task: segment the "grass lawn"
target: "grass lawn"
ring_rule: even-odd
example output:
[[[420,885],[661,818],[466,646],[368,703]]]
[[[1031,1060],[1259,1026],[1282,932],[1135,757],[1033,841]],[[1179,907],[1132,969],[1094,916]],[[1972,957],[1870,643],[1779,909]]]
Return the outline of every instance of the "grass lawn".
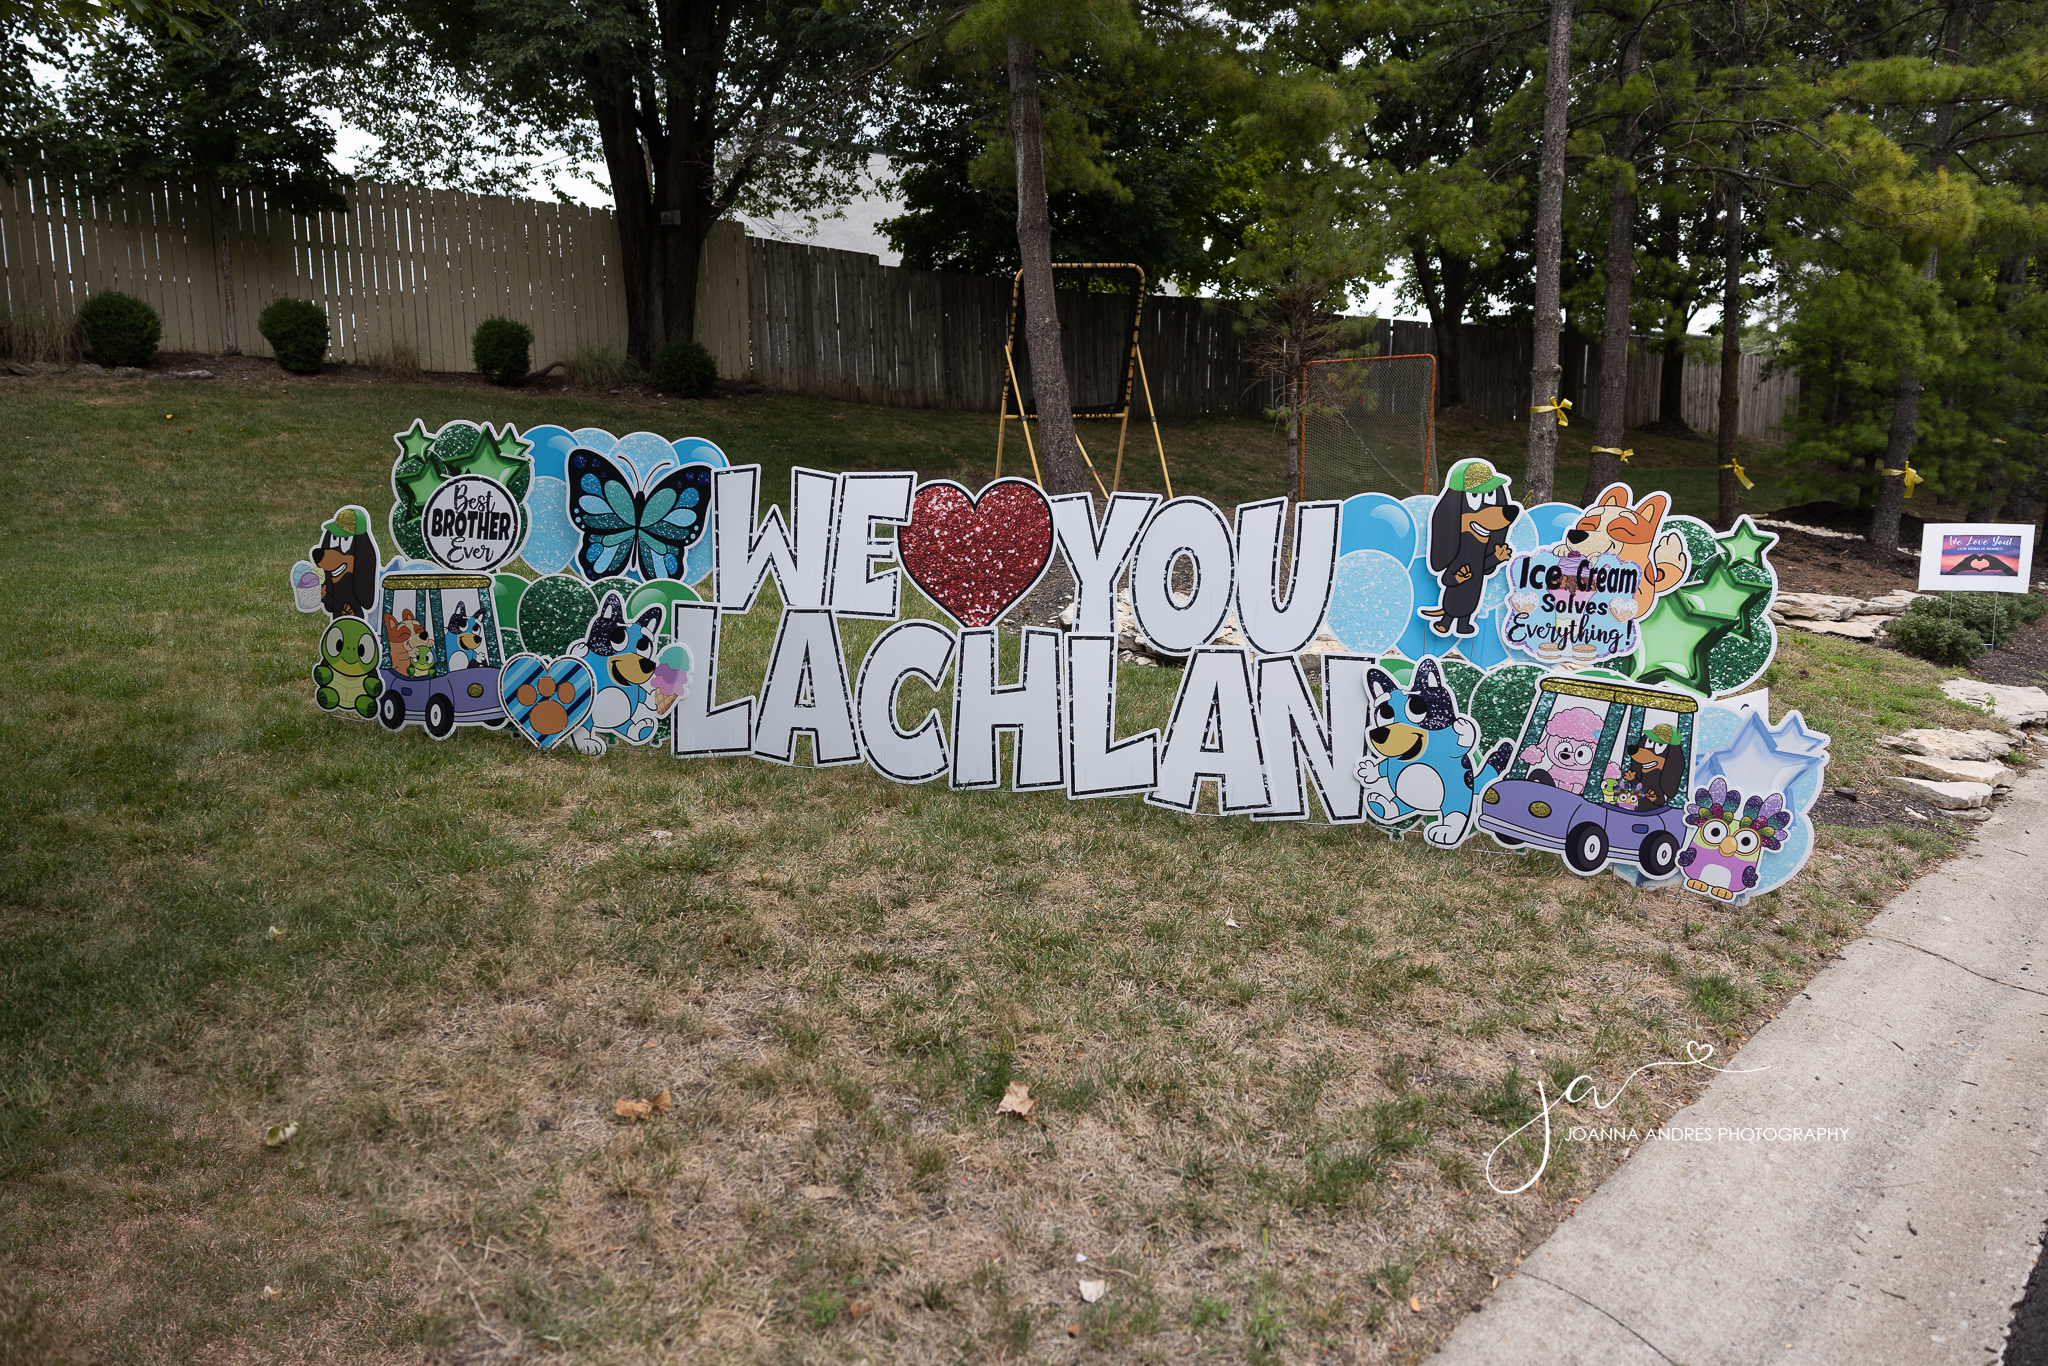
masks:
[[[384,509],[394,430],[459,417],[709,436],[783,495],[790,463],[984,478],[994,451],[986,418],[780,398],[647,407],[389,385],[177,386],[33,379],[0,390],[27,443],[0,474],[8,681],[0,690],[7,810],[0,924],[0,1362],[565,1361],[1359,1360],[1420,1355],[1622,1158],[1618,1146],[1560,1143],[1530,1192],[1495,1196],[1480,1165],[1546,1086],[1592,1071],[1602,1086],[1697,1039],[1735,1043],[1952,837],[1934,830],[1826,831],[1802,880],[1739,911],[1507,855],[1481,839],[1453,856],[1350,829],[1178,816],[1138,804],[897,787],[869,773],[615,752],[596,763],[478,730],[444,743],[323,716],[310,697],[317,624],[291,609],[284,573],[338,504]],[[1788,640],[1771,687],[1835,738],[1835,782],[1872,782],[1878,733],[1978,718],[1939,696],[1933,667],[1838,640]],[[1172,423],[1177,488],[1222,501],[1267,495],[1277,440],[1263,423]],[[729,628],[720,692],[738,697],[759,684],[774,603]],[[1650,1123],[1682,1104],[1693,1083],[1664,1073],[1608,1113],[1561,1111],[1559,1122]],[[1126,731],[1165,720],[1173,672],[1130,668],[1120,686]],[[614,1101],[669,1092],[674,1109],[640,1124],[615,1117]],[[1012,1080],[1043,1101],[1028,1121],[994,1112]],[[1520,1181],[1529,1152],[1511,1147],[1496,1174]]]

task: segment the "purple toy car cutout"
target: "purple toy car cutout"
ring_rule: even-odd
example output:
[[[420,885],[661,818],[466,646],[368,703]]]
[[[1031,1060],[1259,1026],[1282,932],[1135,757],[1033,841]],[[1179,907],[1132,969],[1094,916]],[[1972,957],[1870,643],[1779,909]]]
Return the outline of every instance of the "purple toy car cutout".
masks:
[[[1514,849],[1537,848],[1559,853],[1574,871],[1590,876],[1615,861],[1633,864],[1653,881],[1672,877],[1687,830],[1684,817],[1697,700],[1691,696],[1615,682],[1554,676],[1543,678],[1511,768],[1484,795],[1478,823],[1502,846]]]
[[[410,721],[420,723],[432,738],[446,739],[457,725],[503,726],[508,720],[500,701],[499,676],[504,660],[496,619],[490,575],[453,572],[395,572],[382,576],[382,617],[376,624],[382,645],[381,676],[384,684],[377,716],[384,728],[398,730]]]

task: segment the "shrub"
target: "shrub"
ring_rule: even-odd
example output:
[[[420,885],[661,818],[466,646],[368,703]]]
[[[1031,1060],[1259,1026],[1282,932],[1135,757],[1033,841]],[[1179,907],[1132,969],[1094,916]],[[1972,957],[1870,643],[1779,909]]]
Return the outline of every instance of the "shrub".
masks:
[[[530,350],[534,334],[527,325],[496,315],[481,322],[473,335],[472,355],[477,370],[502,386],[523,381],[530,369]]]
[[[162,334],[161,320],[156,310],[143,300],[120,292],[106,292],[92,297],[79,309],[79,324],[87,345],[96,360],[106,366],[146,366],[155,353]]]
[[[310,301],[280,296],[269,304],[259,317],[258,330],[272,348],[281,366],[288,371],[309,374],[320,371],[328,348],[329,322],[324,308]]]
[[[1946,666],[1966,664],[1987,649],[1987,640],[2009,638],[2018,628],[2039,619],[2048,609],[2048,602],[2033,594],[2011,594],[1959,592],[1915,599],[1906,612],[1886,625],[1886,636],[1906,652]]]
[[[656,353],[652,368],[652,379],[655,387],[667,393],[686,398],[700,398],[710,394],[717,378],[716,362],[709,350],[695,340],[669,342]]]
[[[1985,640],[1962,623],[1933,613],[1918,613],[1910,611],[1885,624],[1885,635],[1903,651],[1941,665],[1958,666],[1968,663],[1985,650]]]

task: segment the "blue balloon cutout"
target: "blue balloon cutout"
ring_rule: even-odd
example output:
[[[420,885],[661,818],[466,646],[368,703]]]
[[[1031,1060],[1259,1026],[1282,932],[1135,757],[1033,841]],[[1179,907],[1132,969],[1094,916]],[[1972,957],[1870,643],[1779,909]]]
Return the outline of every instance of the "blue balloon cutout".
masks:
[[[1340,519],[1339,556],[1362,550],[1372,550],[1387,555],[1405,565],[1417,552],[1417,533],[1413,519],[1400,501],[1381,493],[1373,492],[1353,496],[1343,502]]]
[[[533,443],[530,454],[533,462],[533,474],[537,477],[548,477],[558,480],[566,480],[566,464],[568,452],[578,444],[575,436],[559,426],[549,424],[535,427],[520,433],[521,438]],[[529,511],[533,510],[529,501]]]
[[[537,474],[533,479],[528,496],[530,528],[522,553],[528,565],[543,575],[558,574],[571,563],[579,543],[579,534],[567,515],[568,486],[565,479]]]
[[[1337,561],[1327,624],[1330,631],[1349,652],[1373,655],[1384,653],[1398,643],[1412,619],[1413,592],[1405,566],[1393,556],[1378,550],[1362,549],[1345,552]]]

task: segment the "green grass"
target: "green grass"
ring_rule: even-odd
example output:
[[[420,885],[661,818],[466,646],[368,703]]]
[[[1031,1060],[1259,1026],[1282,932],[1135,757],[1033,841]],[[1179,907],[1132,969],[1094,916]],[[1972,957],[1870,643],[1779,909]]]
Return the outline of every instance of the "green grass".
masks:
[[[1807,878],[1738,911],[1475,846],[1450,856],[1363,831],[1182,817],[1140,804],[897,787],[867,773],[616,752],[595,763],[475,730],[443,743],[324,716],[311,703],[315,623],[291,610],[284,572],[338,504],[381,505],[397,430],[457,417],[705,435],[781,480],[790,463],[985,478],[994,451],[986,418],[777,398],[638,408],[418,385],[151,387],[31,380],[4,392],[30,442],[0,473],[6,659],[0,937],[0,1337],[116,1363],[548,1352],[566,1361],[885,1359],[912,1362],[1085,1350],[1094,1359],[1292,1360],[1376,1335],[1402,1354],[1424,1349],[1601,1169],[1599,1153],[1560,1162],[1531,1194],[1500,1200],[1473,1175],[1552,1057],[1592,1057],[1616,1076],[1693,1038],[1742,1033],[1948,837],[1827,831]],[[1968,717],[1933,690],[1933,669],[1838,641],[1790,641],[1773,693],[1837,735],[1838,763],[1856,772],[1880,730]],[[1276,437],[1261,422],[1173,424],[1177,488],[1228,501],[1268,494]],[[772,600],[731,629],[720,690],[737,697],[758,685],[774,624]],[[1175,675],[1133,667],[1119,684],[1128,728],[1163,722]],[[674,1109],[637,1125],[613,1116],[613,1101],[670,1091]],[[1075,1253],[1104,1269],[1111,1295],[1083,1310]],[[1012,1080],[1042,1100],[1029,1122],[993,1113]],[[1392,1304],[1390,1265],[1430,1313]],[[260,1135],[290,1121],[298,1134],[273,1150]],[[1668,1086],[1641,1115],[1682,1101]]]

